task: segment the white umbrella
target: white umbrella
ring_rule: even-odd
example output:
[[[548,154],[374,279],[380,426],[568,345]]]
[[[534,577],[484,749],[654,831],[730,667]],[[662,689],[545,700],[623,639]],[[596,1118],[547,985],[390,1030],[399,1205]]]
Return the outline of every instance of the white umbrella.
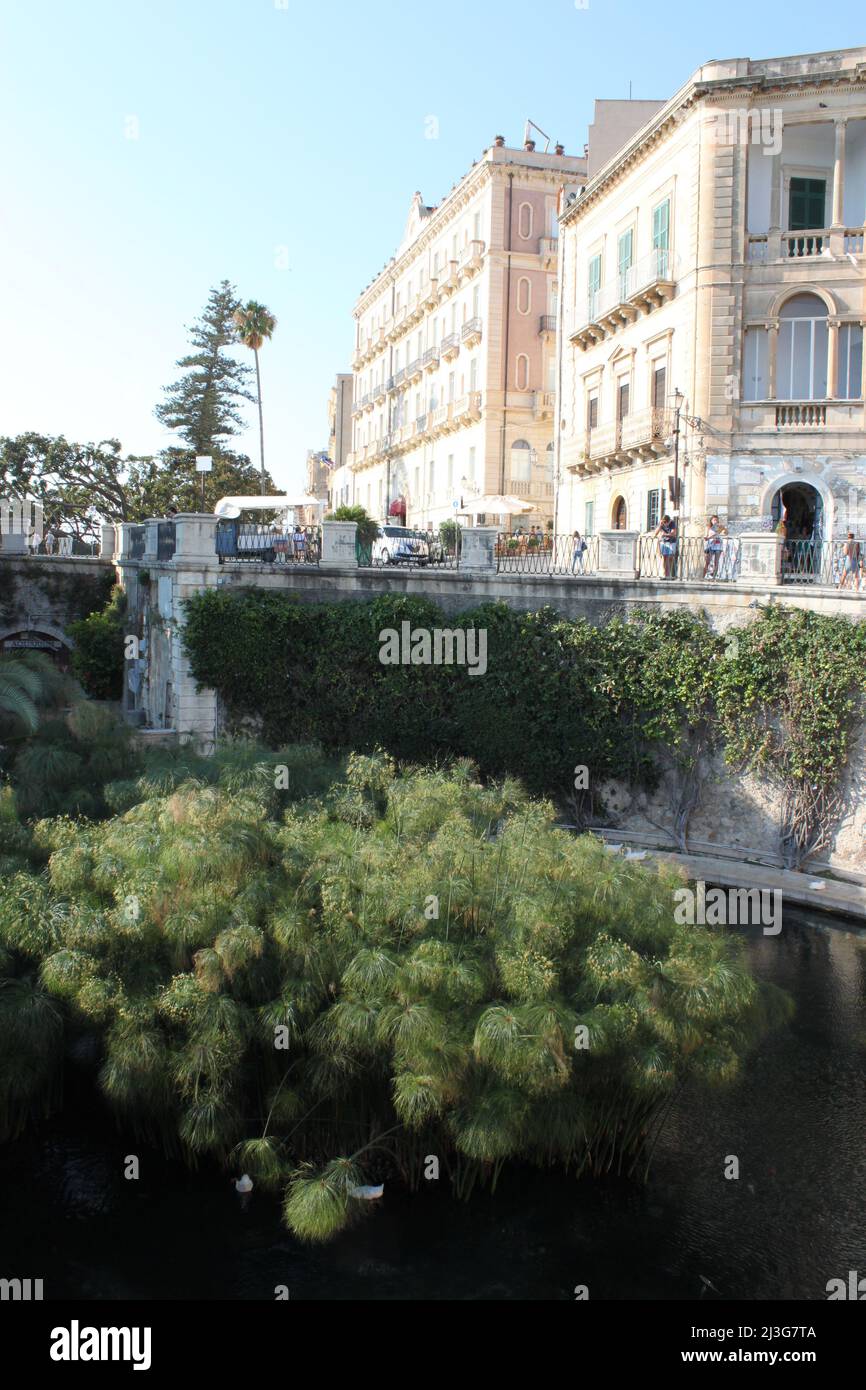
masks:
[[[283,495],[271,496],[246,496],[224,497],[217,502],[214,508],[214,514],[224,519],[236,519],[242,510],[257,511],[270,510],[281,511],[306,506],[315,505],[315,499],[308,494],[293,496]]]
[[[533,504],[522,501],[516,497],[505,495],[485,495],[471,500],[461,508],[462,513],[470,515],[486,514],[497,515],[513,515],[533,512],[537,509]]]

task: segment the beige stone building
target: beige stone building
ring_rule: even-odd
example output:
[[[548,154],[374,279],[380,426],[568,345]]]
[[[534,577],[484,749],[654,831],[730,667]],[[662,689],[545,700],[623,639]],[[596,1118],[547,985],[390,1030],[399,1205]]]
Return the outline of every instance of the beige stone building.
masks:
[[[866,211],[866,47],[761,61],[742,59],[708,63],[614,149],[603,109],[590,134],[588,184],[561,215],[563,327],[560,335],[557,530],[652,532],[664,511],[680,511],[684,534],[702,535],[709,513],[717,512],[732,534],[773,529],[784,514],[789,535],[816,545],[853,529],[866,538],[866,453],[863,334],[866,320],[864,234]],[[602,156],[593,160],[594,137]]]
[[[475,497],[501,493],[515,495],[534,509],[520,519],[526,526],[552,518],[559,192],[578,188],[585,180],[585,159],[566,156],[562,147],[543,154],[529,140],[523,149],[509,149],[500,136],[439,206],[429,207],[415,194],[400,249],[355,303],[353,446],[348,462],[332,479],[332,499],[363,506],[377,518],[402,513],[411,526],[435,526],[447,518],[460,517]]]

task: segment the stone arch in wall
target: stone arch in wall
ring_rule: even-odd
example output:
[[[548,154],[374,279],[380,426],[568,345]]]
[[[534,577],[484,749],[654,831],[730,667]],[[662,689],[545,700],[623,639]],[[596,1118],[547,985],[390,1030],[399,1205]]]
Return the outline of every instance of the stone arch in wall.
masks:
[[[55,661],[64,670],[68,668],[70,655],[75,645],[71,638],[60,627],[36,618],[31,624],[26,621],[0,627],[0,652],[7,654],[29,651],[41,651]]]
[[[836,505],[832,492],[824,478],[810,470],[808,471],[791,471],[777,476],[764,483],[761,498],[761,516],[764,525],[771,528],[779,518],[774,515],[774,502],[789,488],[812,488],[821,500],[822,540],[828,541],[834,538],[837,524]]]

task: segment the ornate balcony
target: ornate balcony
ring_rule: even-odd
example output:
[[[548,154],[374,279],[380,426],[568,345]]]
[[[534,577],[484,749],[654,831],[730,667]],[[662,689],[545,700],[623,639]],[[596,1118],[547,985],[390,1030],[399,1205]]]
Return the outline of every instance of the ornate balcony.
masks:
[[[449,296],[459,287],[459,262],[456,260],[451,260],[448,264],[448,270],[446,275],[439,285],[439,295],[440,301]]]
[[[432,411],[428,418],[428,426],[431,434],[438,435],[446,432],[452,420],[453,408],[451,404],[443,404]]]
[[[387,386],[385,381],[383,380],[376,385],[373,392],[373,399],[376,405],[381,405],[386,399]]]
[[[633,322],[643,312],[648,314],[674,296],[678,271],[677,262],[669,251],[656,249],[641,261],[618,274],[601,289],[589,292],[584,321],[570,335],[570,341],[585,350],[604,338]]]
[[[405,369],[399,369],[394,375],[392,379],[392,389],[395,390],[399,389],[404,384],[406,377],[406,373]]]
[[[419,357],[411,362],[406,369],[406,377],[409,382],[414,383],[422,379],[423,371],[423,357]]]
[[[438,304],[439,298],[438,280],[434,278],[430,280],[427,286],[421,293],[422,308],[426,309],[432,309]]]
[[[619,421],[588,431],[579,448],[580,460],[577,466],[579,471],[585,472],[606,466],[650,460],[667,454],[672,422],[671,412],[665,409],[650,409],[624,417]]]
[[[461,334],[462,341],[467,348],[472,348],[481,342],[483,327],[481,317],[475,317],[467,321],[463,326]]]
[[[544,392],[536,391],[533,406],[533,412],[536,419],[541,419],[552,418],[555,407],[555,392]]]
[[[427,424],[428,418],[426,414],[416,418],[413,434],[415,438],[425,435],[427,431]]]
[[[438,347],[430,347],[424,354],[423,360],[424,368],[428,373],[435,372],[439,366],[440,356]]]
[[[557,319],[556,315],[542,315],[540,319],[539,328],[539,335],[545,339],[555,338],[557,329]]]
[[[452,333],[443,338],[441,345],[441,355],[443,359],[449,361],[454,359],[459,354],[461,341],[459,333]]]
[[[480,240],[473,240],[468,245],[459,264],[459,274],[462,281],[470,279],[481,269],[485,250],[485,243]]]

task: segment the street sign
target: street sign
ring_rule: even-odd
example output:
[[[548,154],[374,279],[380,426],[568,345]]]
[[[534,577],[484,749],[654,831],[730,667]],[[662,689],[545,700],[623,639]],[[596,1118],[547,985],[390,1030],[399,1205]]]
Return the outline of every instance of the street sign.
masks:
[[[212,471],[212,456],[196,456],[196,471],[200,473],[208,473]]]

